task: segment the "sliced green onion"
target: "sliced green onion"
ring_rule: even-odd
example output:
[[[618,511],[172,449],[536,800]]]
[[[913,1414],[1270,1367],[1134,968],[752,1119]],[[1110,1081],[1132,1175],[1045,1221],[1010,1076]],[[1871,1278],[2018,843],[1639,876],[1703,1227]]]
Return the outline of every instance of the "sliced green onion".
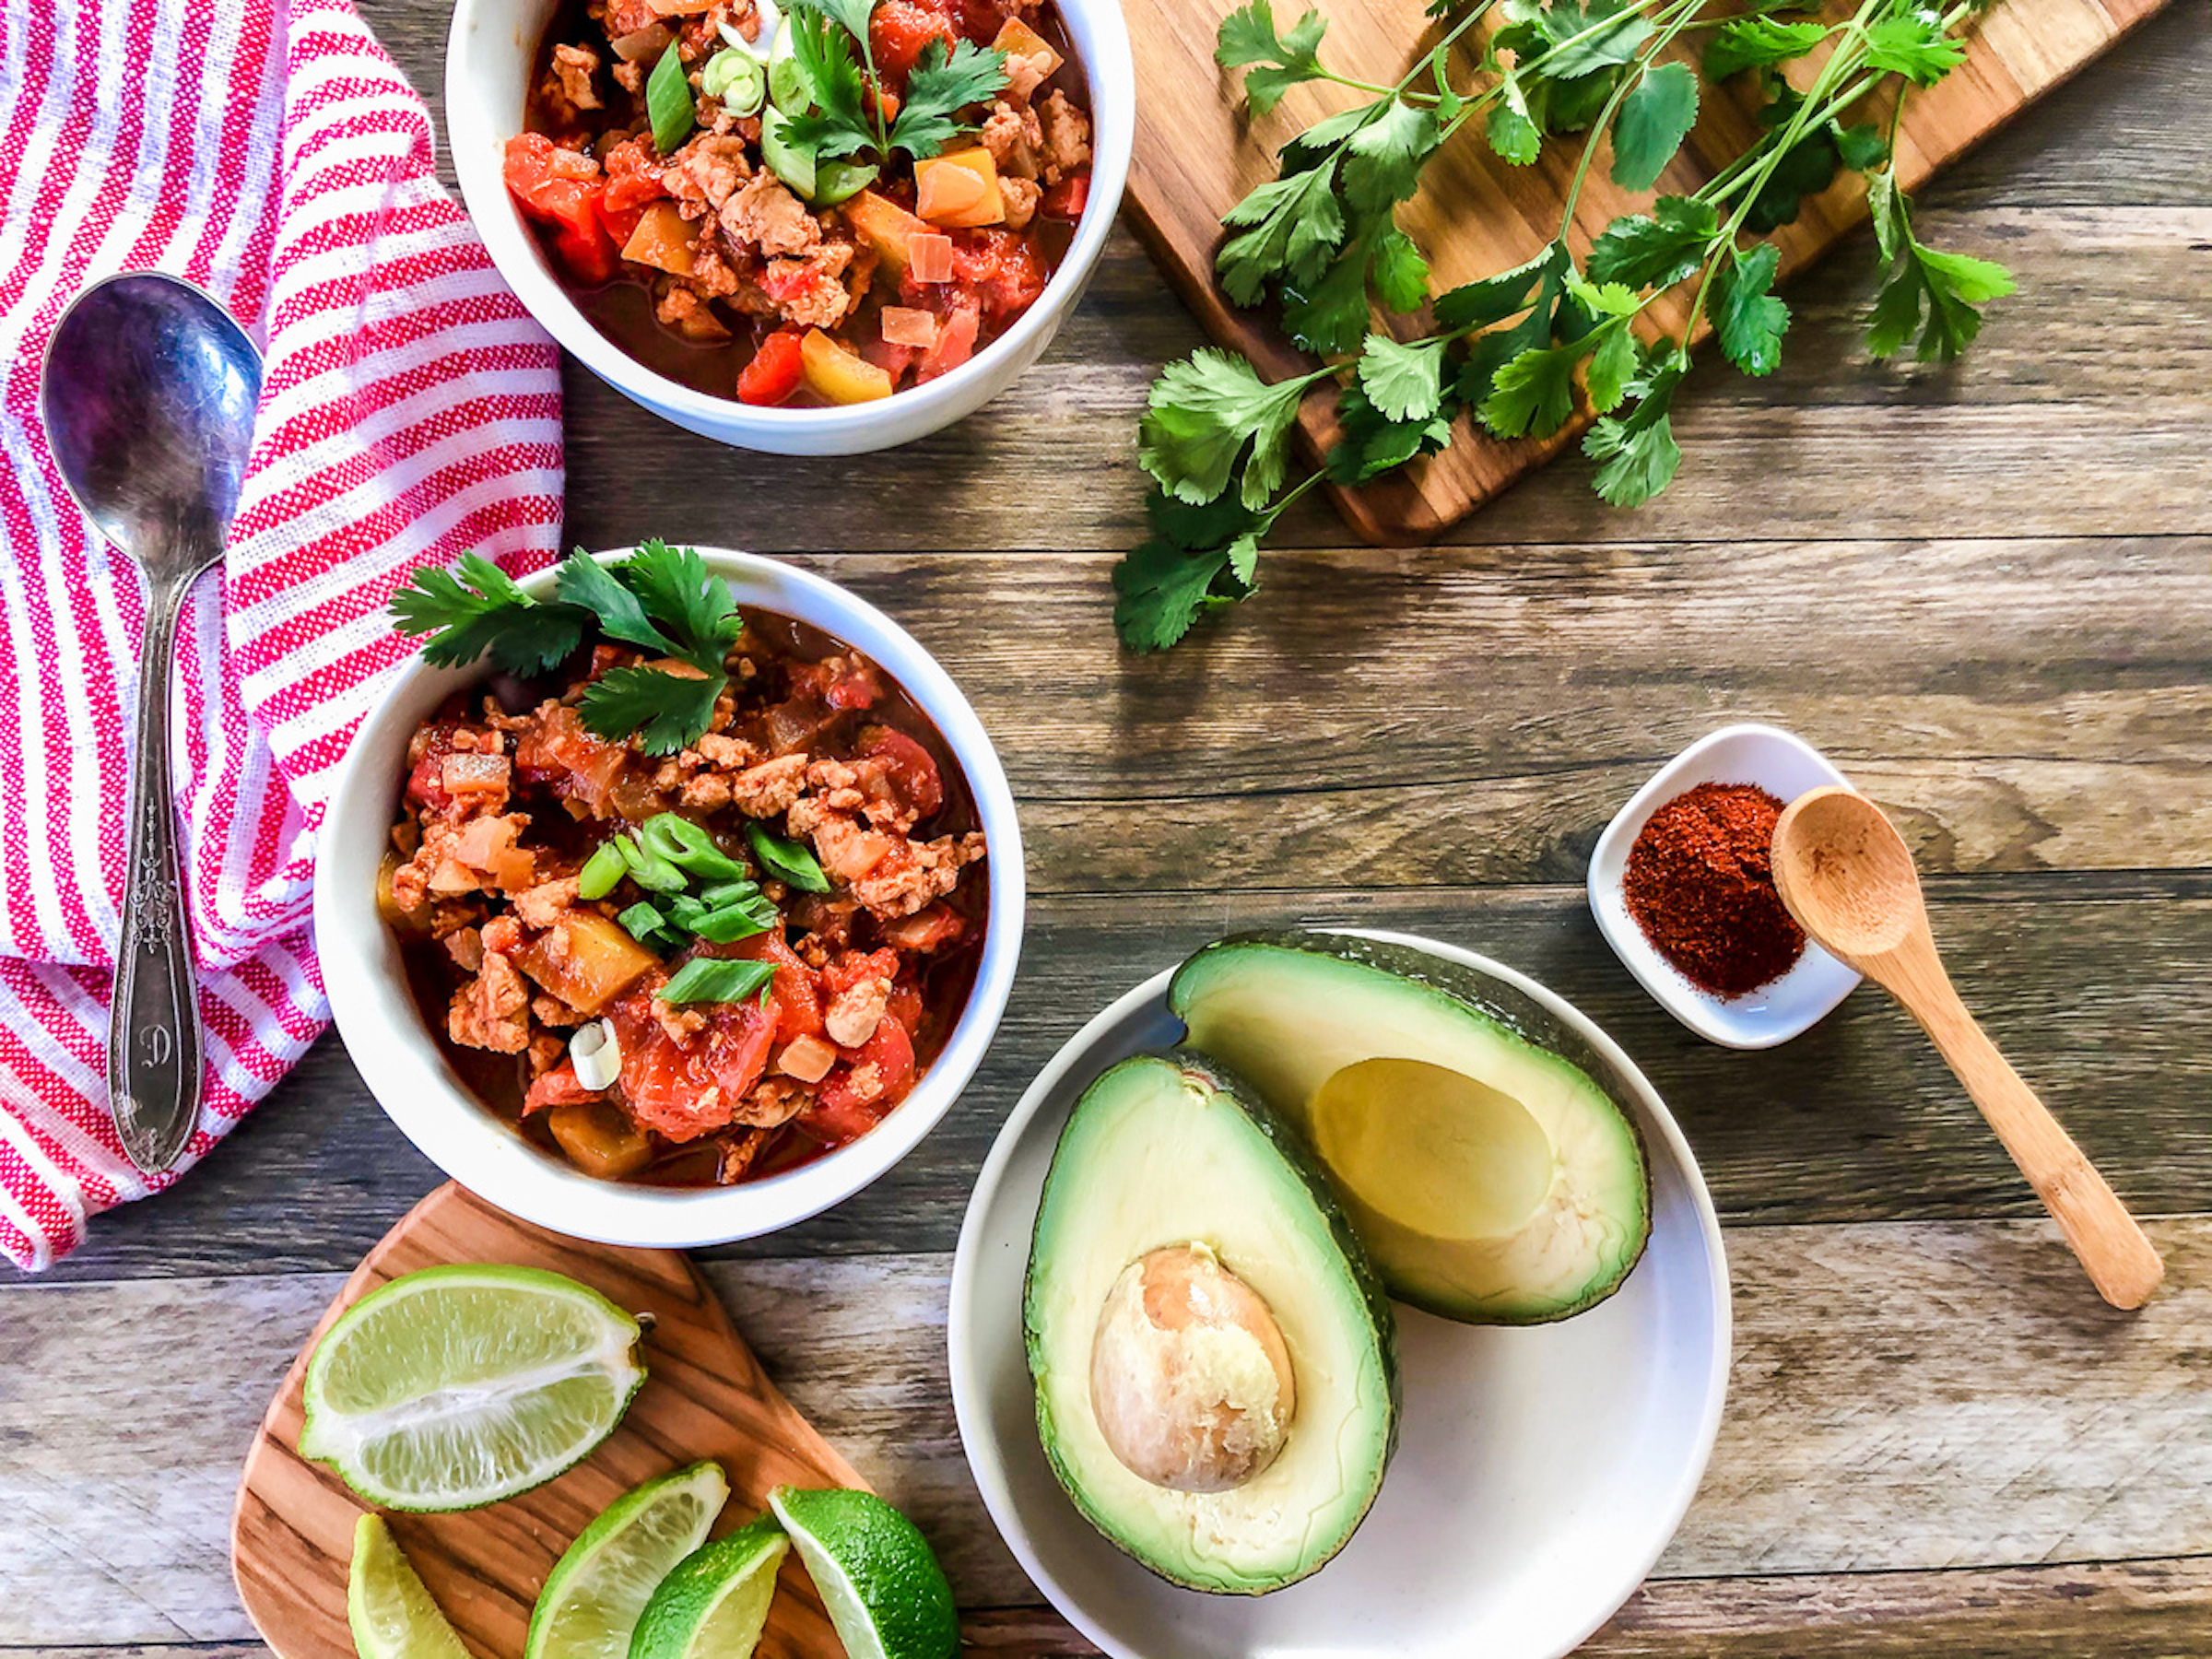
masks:
[[[747,830],[749,843],[765,870],[803,891],[829,892],[830,884],[812,853],[801,842],[774,835],[757,820],[747,822]]]
[[[627,868],[616,840],[610,840],[601,843],[583,865],[578,876],[578,897],[587,900],[604,898],[618,885]]]
[[[708,830],[692,821],[674,813],[661,813],[644,822],[639,835],[645,849],[691,875],[709,880],[733,881],[746,879],[748,871],[721,850]]]
[[[759,993],[764,1001],[776,971],[772,964],[759,961],[700,957],[686,963],[657,993],[659,1000],[673,1005],[701,1003],[738,1003]]]
[[[672,42],[658,60],[646,83],[646,106],[655,147],[663,156],[672,155],[689,135],[697,123],[692,92],[677,45]]]
[[[707,912],[691,924],[691,929],[698,936],[715,943],[726,944],[765,933],[777,918],[771,904],[765,918],[754,905],[735,905]]]
[[[759,887],[750,879],[717,883],[700,889],[699,897],[712,909],[747,901],[760,897]]]
[[[762,61],[747,49],[732,48],[717,53],[706,65],[702,73],[701,91],[718,100],[727,113],[739,117],[757,115],[765,100],[767,90],[767,72]]]
[[[683,872],[666,859],[648,851],[633,837],[626,834],[616,838],[614,842],[631,879],[650,890],[671,893],[681,891],[687,885]]]
[[[616,918],[618,924],[636,940],[650,947],[670,947],[681,941],[669,928],[661,912],[652,902],[641,901],[621,911]]]

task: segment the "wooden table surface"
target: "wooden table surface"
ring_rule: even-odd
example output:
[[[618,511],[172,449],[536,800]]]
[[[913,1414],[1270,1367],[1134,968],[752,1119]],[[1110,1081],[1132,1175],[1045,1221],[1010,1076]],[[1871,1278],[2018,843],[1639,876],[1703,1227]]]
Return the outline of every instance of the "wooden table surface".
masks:
[[[1225,929],[1312,920],[1397,925],[1480,948],[1543,979],[1607,1026],[1660,1087],[1696,1149],[1728,1230],[1737,1340],[1729,1409],[1702,1492],[1651,1581],[1586,1652],[1683,1655],[2167,1655],[2212,1650],[2212,25],[2179,6],[1928,192],[1921,223],[1934,243],[2004,258],[2021,281],[1959,370],[1869,366],[1855,340],[1873,257],[1863,237],[1789,292],[1800,320],[1771,381],[1702,369],[1677,402],[1685,465],[1671,495],[1632,517],[1597,503],[1578,459],[1527,482],[1431,550],[1361,549],[1320,509],[1294,520],[1256,601],[1165,659],[1116,653],[1107,572],[1140,524],[1133,418],[1150,374],[1200,336],[1125,234],[1048,358],[983,417],[894,454],[815,463],[742,455],[674,431],[571,370],[569,528],[586,546],[654,534],[788,554],[882,604],[948,665],[999,741],[1028,836],[1032,913],[1022,973],[996,1048],[946,1124],[888,1178],[811,1225],[711,1255],[710,1275],[790,1396],[937,1543],[981,1644],[1011,1653],[1080,1652],[998,1541],[966,1473],[947,1398],[943,1329],[949,1259],[969,1186],[994,1133],[1035,1070],[1100,1003]],[[100,1219],[87,1246],[39,1279],[0,1279],[0,1655],[259,1652],[229,1583],[225,1535],[237,1469],[273,1384],[347,1268],[435,1181],[327,1038],[257,1114],[171,1194]],[[1971,1108],[1906,1020],[1870,988],[1784,1051],[1742,1055],[1702,1045],[1646,1000],[1597,937],[1579,886],[1597,830],[1653,768],[1707,729],[1740,718],[1779,722],[1822,747],[1906,823],[1960,988],[2168,1253],[2167,1288],[2136,1317],[2102,1308]],[[446,11],[436,0],[361,0],[361,10],[426,91],[438,87]]]

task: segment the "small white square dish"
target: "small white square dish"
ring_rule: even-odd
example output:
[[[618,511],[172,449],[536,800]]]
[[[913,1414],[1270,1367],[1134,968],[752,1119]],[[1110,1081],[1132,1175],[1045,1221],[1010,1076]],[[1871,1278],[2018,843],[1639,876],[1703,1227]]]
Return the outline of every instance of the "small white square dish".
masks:
[[[1743,995],[1724,1000],[1697,986],[1662,956],[1629,912],[1622,884],[1629,853],[1646,822],[1659,807],[1702,782],[1754,783],[1786,804],[1808,790],[1825,784],[1849,785],[1849,780],[1812,747],[1790,732],[1766,724],[1740,724],[1721,728],[1688,747],[1630,798],[1603,832],[1593,852],[1588,878],[1589,902],[1601,932],[1618,957],[1653,999],[1693,1032],[1717,1044],[1747,1051],[1773,1047],[1797,1037],[1832,1011],[1859,983],[1862,976],[1809,942],[1791,971]]]

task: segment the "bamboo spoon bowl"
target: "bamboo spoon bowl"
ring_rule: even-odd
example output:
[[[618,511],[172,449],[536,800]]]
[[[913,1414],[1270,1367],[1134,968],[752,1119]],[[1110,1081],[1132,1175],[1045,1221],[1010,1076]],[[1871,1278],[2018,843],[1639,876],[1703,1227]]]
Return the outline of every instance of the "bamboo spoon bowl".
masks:
[[[1812,940],[1894,994],[1927,1033],[2055,1220],[2100,1293],[2116,1308],[2136,1309],[2146,1301],[2162,1278],[2163,1263],[2150,1241],[2093,1166],[1973,1020],[1949,982],[1934,942],[1913,859],[1900,834],[1873,802],[1847,787],[1823,786],[1802,794],[1781,814],[1772,841],[1772,871],[1783,904]]]

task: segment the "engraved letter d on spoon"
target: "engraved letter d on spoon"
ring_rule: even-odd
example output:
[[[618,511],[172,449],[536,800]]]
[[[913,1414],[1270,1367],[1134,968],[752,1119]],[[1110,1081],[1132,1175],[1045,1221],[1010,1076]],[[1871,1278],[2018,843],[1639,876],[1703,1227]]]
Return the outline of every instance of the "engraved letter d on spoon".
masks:
[[[194,579],[219,558],[251,446],[262,362],[252,343],[218,303],[194,285],[159,272],[131,272],[106,278],[82,292],[57,324],[41,369],[41,412],[52,452],[70,493],[106,539],[137,564],[147,584],[130,805],[130,845],[110,1030],[108,1078],[111,1106],[125,1154],[148,1175],[170,1169],[185,1147],[199,1115],[203,1048],[171,774],[170,700],[177,617]]]

